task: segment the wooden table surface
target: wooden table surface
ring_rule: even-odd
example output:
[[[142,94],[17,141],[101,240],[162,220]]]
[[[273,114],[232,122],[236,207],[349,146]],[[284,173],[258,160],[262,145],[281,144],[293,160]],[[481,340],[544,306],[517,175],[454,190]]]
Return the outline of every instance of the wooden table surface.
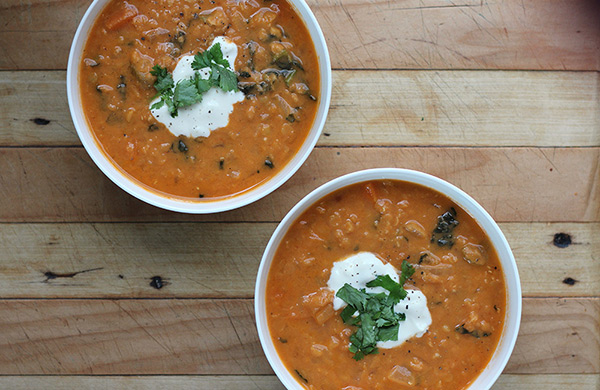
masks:
[[[264,357],[254,324],[253,289],[260,256],[274,228],[294,203],[317,186],[341,174],[365,168],[389,166],[418,169],[442,177],[472,194],[498,221],[513,248],[520,272],[524,297],[521,331],[514,352],[495,389],[600,389],[600,2],[593,0],[309,0],[327,39],[334,69],[331,111],[321,139],[303,168],[271,196],[242,209],[217,215],[191,216],[163,211],[138,201],[115,186],[95,166],[79,142],[70,117],[65,90],[65,70],[71,39],[90,0],[1,0],[0,5],[0,341],[0,389],[64,388],[152,389],[171,388],[232,390],[283,389]]]

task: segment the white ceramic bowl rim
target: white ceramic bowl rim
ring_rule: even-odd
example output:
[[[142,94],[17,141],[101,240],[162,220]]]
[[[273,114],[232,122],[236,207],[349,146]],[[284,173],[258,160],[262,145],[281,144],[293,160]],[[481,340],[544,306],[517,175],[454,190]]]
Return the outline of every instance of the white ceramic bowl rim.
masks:
[[[139,199],[155,206],[177,212],[203,214],[221,212],[241,207],[263,198],[286,182],[302,165],[313,149],[323,129],[330,104],[332,84],[330,57],[322,31],[314,15],[304,0],[288,0],[301,16],[312,38],[319,61],[320,81],[320,96],[318,110],[310,132],[299,150],[282,170],[270,179],[240,194],[221,199],[202,201],[195,201],[169,196],[145,187],[119,168],[104,154],[89,128],[85,117],[81,109],[81,99],[78,80],[79,68],[82,58],[82,52],[90,29],[101,11],[110,0],[94,0],[84,15],[77,30],[71,47],[67,70],[67,95],[72,118],[79,137],[86,150],[94,162],[107,177],[124,190]]]
[[[261,344],[269,362],[278,377],[288,390],[300,390],[304,389],[280,361],[268,328],[265,301],[267,275],[274,255],[284,235],[295,220],[308,208],[322,198],[338,189],[357,183],[374,180],[399,180],[419,184],[446,195],[478,221],[496,249],[504,272],[507,291],[507,307],[503,332],[498,346],[490,362],[484,370],[468,388],[474,390],[489,389],[497,379],[506,365],[514,347],[520,324],[522,305],[521,289],[517,266],[508,242],[500,229],[489,214],[470,196],[455,186],[435,176],[412,170],[393,168],[381,168],[355,172],[335,179],[319,187],[296,204],[283,219],[273,234],[265,250],[259,267],[255,290],[255,312],[258,332]]]

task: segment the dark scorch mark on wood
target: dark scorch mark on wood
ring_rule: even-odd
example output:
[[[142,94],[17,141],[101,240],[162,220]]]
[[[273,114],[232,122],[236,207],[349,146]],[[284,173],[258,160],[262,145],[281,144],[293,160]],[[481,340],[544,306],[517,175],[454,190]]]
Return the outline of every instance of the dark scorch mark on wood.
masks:
[[[51,121],[46,119],[37,117],[30,120],[33,122],[37,125],[48,125]]]
[[[569,246],[572,242],[571,237],[569,234],[563,233],[557,233],[554,235],[553,244],[556,246],[560,248],[565,248]]]
[[[50,271],[45,272],[44,275],[47,279],[42,282],[47,282],[50,280],[61,278],[72,278],[79,274],[89,272],[95,271],[104,269],[102,268],[104,267],[98,267],[100,268],[96,268],[84,270],[76,272],[68,273],[57,273]]]
[[[169,284],[160,276],[154,276],[149,279],[151,279],[150,286],[156,289],[160,289],[166,285]]]

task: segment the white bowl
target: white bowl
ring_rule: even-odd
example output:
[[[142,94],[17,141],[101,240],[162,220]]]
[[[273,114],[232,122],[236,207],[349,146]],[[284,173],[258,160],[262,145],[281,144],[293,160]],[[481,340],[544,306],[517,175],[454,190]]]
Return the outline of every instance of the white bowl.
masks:
[[[141,200],[158,207],[179,212],[201,214],[221,212],[241,207],[258,200],[272,192],[288,180],[301,166],[311,153],[320,135],[326,119],[330,103],[332,83],[330,59],[324,36],[318,23],[312,12],[304,0],[288,0],[303,20],[313,41],[318,59],[320,75],[320,94],[319,104],[313,125],[301,148],[282,170],[269,180],[241,194],[221,199],[201,201],[186,200],[157,192],[142,185],[121,169],[114,165],[101,149],[90,129],[82,109],[79,82],[79,70],[82,59],[82,53],[90,30],[98,16],[110,0],[94,0],[80,22],[71,47],[67,71],[67,93],[72,118],[80,140],[92,159],[104,174],[125,191]]]
[[[507,308],[505,316],[505,325],[497,348],[489,363],[483,371],[468,388],[474,390],[489,389],[497,379],[506,365],[516,341],[520,323],[522,306],[521,286],[516,263],[508,242],[499,227],[488,213],[470,196],[455,186],[441,179],[421,172],[403,169],[389,168],[383,168],[359,171],[334,179],[313,191],[295,205],[278,226],[265,249],[258,272],[255,290],[255,313],[258,333],[263,349],[270,364],[278,377],[288,390],[305,390],[286,368],[280,360],[268,328],[266,309],[266,284],[269,271],[273,258],[282,239],[294,221],[312,205],[327,195],[339,189],[353,184],[367,181],[387,179],[410,182],[425,186],[445,195],[470,214],[479,224],[490,239],[496,250],[504,272],[507,294]]]

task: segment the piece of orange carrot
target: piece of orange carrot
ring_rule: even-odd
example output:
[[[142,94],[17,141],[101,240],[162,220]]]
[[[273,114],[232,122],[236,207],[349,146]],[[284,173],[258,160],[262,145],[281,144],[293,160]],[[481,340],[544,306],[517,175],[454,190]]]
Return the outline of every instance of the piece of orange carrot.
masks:
[[[136,16],[138,15],[138,11],[136,7],[124,1],[121,9],[117,11],[108,17],[105,23],[106,30],[114,30],[120,28]]]

